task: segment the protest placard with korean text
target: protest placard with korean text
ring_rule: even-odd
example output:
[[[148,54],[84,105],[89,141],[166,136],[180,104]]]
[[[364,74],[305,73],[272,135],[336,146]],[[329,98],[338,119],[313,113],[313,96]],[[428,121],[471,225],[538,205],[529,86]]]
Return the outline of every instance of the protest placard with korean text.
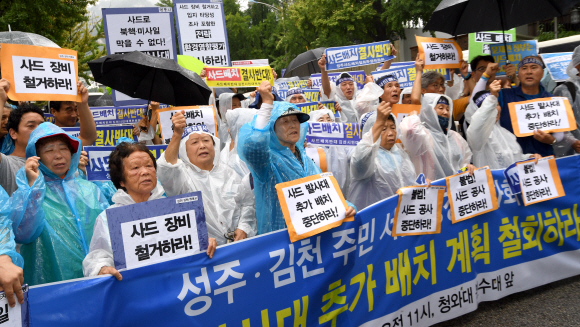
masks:
[[[440,233],[441,226],[443,199],[445,192],[445,187],[439,186],[410,186],[401,188],[397,192],[399,197],[393,225],[392,236],[398,236],[432,234]]]
[[[325,101],[319,102],[315,102],[295,103],[296,106],[303,112],[309,115],[312,111],[319,110],[319,104],[322,104],[325,108],[331,110],[334,114],[335,112],[335,102],[333,101]]]
[[[286,90],[297,87],[298,88],[306,89],[307,87],[308,81],[306,80],[301,80],[297,78],[280,78],[275,80],[275,86],[277,90]]]
[[[87,152],[88,162],[86,169],[87,180],[92,181],[110,181],[109,164],[109,159],[111,152],[117,147],[111,146],[86,146],[82,149]],[[147,147],[157,160],[168,146],[166,145],[147,145]]]
[[[362,129],[360,123],[345,123],[313,122],[308,122],[309,126],[306,138],[307,142],[313,145],[338,146],[356,146],[362,137]]]
[[[487,31],[481,32],[469,33],[468,37],[468,41],[469,57],[467,61],[469,62],[477,56],[486,54],[487,55],[491,55],[490,44],[503,43],[504,41],[508,42],[512,42],[516,41],[516,30],[517,29],[513,28],[505,31],[505,35],[503,31]]]
[[[565,196],[565,194],[559,174],[556,162],[553,156],[550,156],[539,159],[537,164],[532,160],[517,163],[517,168],[523,201],[526,206],[536,203],[541,202],[560,197]]]
[[[281,207],[286,223],[290,237],[291,243],[317,234],[334,227],[340,226],[345,218],[346,210],[348,206],[337,182],[332,173],[324,173],[306,177],[288,182],[276,184],[276,188]]]
[[[210,0],[174,0],[173,2],[177,23],[178,34],[180,53],[184,55],[188,55],[196,58],[208,66],[230,66],[230,59],[224,10],[222,1]]]
[[[162,140],[168,145],[173,135],[174,126],[171,119],[173,115],[182,110],[185,110],[186,126],[201,125],[206,126],[209,132],[219,138],[218,132],[218,128],[216,114],[213,105],[211,106],[198,106],[174,107],[157,110],[158,118]]]
[[[528,56],[537,56],[537,40],[530,40],[528,41],[522,41],[507,43],[507,48],[508,58],[511,64],[516,66],[522,59]],[[496,74],[496,76],[500,76],[505,75],[506,57],[506,48],[502,42],[498,44],[491,44],[490,46],[491,54],[494,58],[496,64],[498,62],[500,70]]]
[[[254,67],[265,66],[269,66],[269,60],[267,59],[255,59],[251,60],[248,60],[232,61],[232,66],[235,67]]]
[[[0,61],[1,75],[12,84],[7,94],[10,99],[16,101],[43,101],[48,100],[81,102],[81,97],[78,93],[77,88],[78,64],[76,51],[67,49],[15,44],[1,44]]]
[[[174,35],[173,11],[171,7],[147,7],[145,8],[102,8],[103,22],[105,33],[105,40],[108,55],[129,53],[135,51],[139,51],[151,56],[168,59],[177,60]],[[134,98],[113,89],[112,95],[115,106],[147,104],[147,100]]]
[[[416,78],[416,70],[415,66],[413,62],[406,62],[402,63],[392,63],[390,69],[371,72],[371,76],[372,76],[375,83],[382,77],[388,74],[396,76],[400,88],[405,88],[412,87],[414,82]],[[424,69],[424,72],[431,71],[436,71],[442,74],[446,81],[450,81],[452,78],[450,69],[442,68],[436,68],[434,69]]]
[[[360,66],[387,61],[393,59],[394,57],[391,53],[391,43],[387,41],[332,48],[327,48],[325,51],[327,63],[326,64],[326,70],[335,70],[345,68]]]
[[[419,51],[418,55],[424,60],[424,68],[461,68],[461,62],[463,58],[462,50],[454,39],[434,38],[415,36]]]
[[[535,130],[541,130],[547,133],[570,131],[576,129],[576,121],[568,99],[564,97],[552,97],[550,98],[542,98],[525,101],[508,103],[513,130],[514,134],[519,137],[523,137],[533,135]]]
[[[364,71],[349,71],[345,72],[351,75],[353,79],[357,86],[357,90],[362,90],[364,86],[364,83],[366,75]],[[312,84],[311,88],[318,89],[322,86],[321,81],[321,76],[320,72],[315,74],[311,74],[310,81],[311,79]],[[333,72],[328,74],[329,81],[331,84],[335,84],[337,80],[342,73],[343,72]]]
[[[118,141],[121,137],[125,137],[137,141],[137,136],[133,134],[133,127],[130,125],[124,125],[120,126],[96,126],[97,134],[97,138],[93,145],[96,146],[116,146]],[[68,134],[75,137],[80,138],[80,127],[64,127],[63,130]]]
[[[146,105],[134,105],[136,106],[118,107],[91,107],[90,109],[94,119],[96,125],[105,125],[128,124],[136,124],[147,114]]]
[[[271,85],[274,85],[274,81],[271,68],[268,66],[263,66],[259,67],[206,67],[206,77],[208,87],[244,87],[259,86],[263,80],[269,81]]]
[[[0,325],[3,327],[29,327],[29,312],[28,302],[29,288],[28,284],[24,284],[21,288],[23,293],[23,301],[22,305],[18,300],[15,293],[14,295],[15,303],[14,307],[9,306],[9,303],[6,295],[4,291],[0,291]]]
[[[109,228],[115,266],[116,269],[138,267],[192,255],[208,249],[208,236],[201,192],[193,192],[171,197],[158,199],[120,207],[107,209],[107,222]]]
[[[540,54],[552,78],[556,82],[562,82],[568,79],[569,77],[567,74],[567,68],[571,61],[572,57],[572,52],[565,52],[563,53],[554,53]]]
[[[447,177],[446,180],[448,196],[451,209],[451,219],[453,223],[465,220],[497,209],[498,207],[496,192],[491,171],[488,166],[477,169],[471,176],[467,171],[462,173]]]

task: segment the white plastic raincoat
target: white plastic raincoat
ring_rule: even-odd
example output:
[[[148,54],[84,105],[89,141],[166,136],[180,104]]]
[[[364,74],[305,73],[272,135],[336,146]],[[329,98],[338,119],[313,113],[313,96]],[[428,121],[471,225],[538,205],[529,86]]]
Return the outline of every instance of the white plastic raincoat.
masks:
[[[82,263],[83,273],[85,277],[93,276],[97,276],[102,267],[107,266],[114,267],[114,261],[108,225],[106,209],[96,219],[93,231],[93,235],[90,243],[88,255],[84,259]],[[131,205],[136,203],[130,195],[120,188],[112,197],[113,204],[108,209],[115,208],[127,205]],[[163,198],[164,190],[159,181],[156,186],[152,191],[148,201]]]
[[[567,97],[571,105],[576,121],[577,129],[570,132],[574,139],[567,143],[571,143],[576,140],[580,140],[580,76],[578,76],[578,71],[575,67],[580,64],[580,46],[577,46],[574,50],[571,61],[567,69],[567,73],[569,77],[566,82],[569,82],[573,84],[576,92],[575,97],[573,97],[567,85],[562,84],[554,89],[553,94],[557,96]],[[567,155],[572,155],[576,153],[573,148],[569,145],[564,144],[564,142],[559,142],[554,148],[555,155],[559,157]]]
[[[406,87],[408,88],[403,88],[400,95],[399,104],[403,104],[402,103],[404,96],[404,95],[409,94],[409,96],[412,92],[412,87]]]
[[[211,171],[201,170],[190,162],[187,154],[186,143],[190,135],[182,139],[179,148],[179,158],[174,166],[165,160],[165,152],[158,160],[158,178],[165,190],[167,196],[173,196],[201,190],[203,201],[207,228],[209,236],[215,238],[219,246],[226,243],[225,235],[229,232],[233,232],[237,228],[243,230],[249,237],[255,234],[252,228],[253,221],[253,199],[252,194],[240,192],[241,177],[225,164],[220,164],[220,156],[218,151],[220,147],[220,140],[211,134],[205,133],[212,136],[215,143],[214,147],[216,151]],[[234,221],[239,221],[238,225],[233,225]]]
[[[358,90],[355,83],[353,96],[351,100],[348,100],[340,88],[340,87],[331,82],[330,84],[331,88],[331,93],[327,98],[325,94],[322,86],[320,86],[320,101],[337,101],[341,108],[341,116],[343,116],[340,121],[347,122],[358,122],[358,117],[355,109]]]
[[[230,138],[221,152],[220,157],[221,161],[234,170],[242,178],[251,172],[250,171],[245,163],[239,157],[235,144],[238,139],[238,135],[239,131],[243,125],[251,121],[258,111],[254,109],[239,108],[235,110],[231,110],[226,113],[230,136]],[[234,148],[230,150],[231,142],[234,142]]]
[[[363,115],[369,112],[376,111],[379,104],[379,97],[383,95],[384,89],[379,86],[375,83],[367,83],[363,88],[360,93],[357,94],[357,100],[356,98],[355,108],[357,116],[357,121],[360,121]]]
[[[423,173],[429,180],[435,180],[456,174],[458,170],[470,163],[472,154],[468,144],[459,134],[450,128],[454,123],[453,119],[449,119],[448,130],[447,134],[444,133],[439,123],[437,115],[435,110],[435,106],[440,97],[445,97],[449,103],[449,107],[450,117],[453,117],[453,104],[451,99],[444,95],[428,93],[424,95],[419,115],[410,115],[404,118],[399,127],[400,133],[399,137],[414,164],[417,174]]]
[[[380,146],[381,138],[380,136],[376,142],[373,142],[372,128],[376,120],[377,114],[372,114],[367,120],[363,128],[363,136],[361,140],[357,145],[352,156],[350,169],[351,179],[350,192],[348,198],[351,201],[361,210],[376,202],[380,201],[394,195],[399,188],[406,186],[415,185],[415,181],[417,176],[414,165],[406,152],[399,144],[395,144],[389,151]]]

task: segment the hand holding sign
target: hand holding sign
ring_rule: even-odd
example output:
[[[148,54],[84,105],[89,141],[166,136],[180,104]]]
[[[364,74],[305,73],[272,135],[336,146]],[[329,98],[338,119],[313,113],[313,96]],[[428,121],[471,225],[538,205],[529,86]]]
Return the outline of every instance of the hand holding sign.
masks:
[[[15,300],[15,294],[18,299],[18,303],[22,304],[24,300],[21,286],[24,281],[22,268],[16,266],[8,255],[0,255],[0,286],[5,293],[10,306],[14,307],[16,303]]]

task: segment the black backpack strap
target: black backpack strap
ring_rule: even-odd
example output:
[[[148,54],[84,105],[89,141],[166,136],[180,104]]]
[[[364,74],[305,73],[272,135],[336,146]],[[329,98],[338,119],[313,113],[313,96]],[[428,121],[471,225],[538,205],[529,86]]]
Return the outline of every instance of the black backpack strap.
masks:
[[[570,81],[565,81],[564,84],[568,89],[568,90],[571,95],[572,99],[572,103],[574,103],[576,99],[576,92],[577,94],[576,86]]]

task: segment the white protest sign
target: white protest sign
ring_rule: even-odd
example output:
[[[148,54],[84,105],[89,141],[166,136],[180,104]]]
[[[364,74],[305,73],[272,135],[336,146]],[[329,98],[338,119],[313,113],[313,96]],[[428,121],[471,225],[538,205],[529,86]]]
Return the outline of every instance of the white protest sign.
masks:
[[[496,192],[491,171],[488,166],[477,169],[471,176],[468,172],[460,173],[446,178],[448,197],[451,208],[451,218],[453,223],[465,220],[497,209],[498,207]]]
[[[541,130],[548,133],[570,131],[576,129],[576,123],[574,115],[568,99],[564,97],[553,97],[549,98],[542,98],[519,102],[513,102],[508,104],[514,134],[519,137],[523,137],[533,135],[535,130]]]
[[[306,147],[305,150],[306,154],[315,164],[317,166],[321,169],[322,172],[327,172],[327,162],[326,155],[323,148],[316,148]]]
[[[269,66],[269,60],[267,59],[252,59],[254,60],[250,60],[232,61],[231,67],[252,67]]]
[[[0,291],[0,326],[5,327],[23,327],[23,307],[28,305],[27,301],[28,297],[28,285],[25,284],[22,288],[23,293],[24,297],[24,303],[22,304],[19,303],[16,295],[14,295],[15,303],[15,307],[10,307],[5,293]],[[25,308],[26,312],[29,310]]]
[[[187,126],[198,125],[205,125],[210,133],[218,137],[218,128],[215,113],[213,106],[192,106],[188,107],[173,107],[157,110],[162,138],[167,145],[173,136],[173,125],[171,119],[174,114],[184,109]]]
[[[392,236],[432,234],[440,233],[441,223],[443,199],[445,192],[445,187],[441,186],[432,186],[428,187],[422,186],[412,186],[408,187],[404,187],[398,190],[399,200],[395,215]]]
[[[424,60],[425,68],[461,68],[462,55],[462,51],[458,44],[453,39],[433,38],[415,36],[419,51],[419,56]]]
[[[207,0],[176,0],[173,2],[176,15],[178,30],[178,36],[181,54],[191,56],[196,58],[209,66],[216,66],[225,67],[230,66],[229,55],[228,42],[223,5],[221,1]]]
[[[553,156],[550,156],[539,159],[536,165],[533,160],[516,163],[518,172],[523,201],[526,206],[536,203],[564,196],[565,194],[560,178],[556,162]]]
[[[306,238],[342,224],[345,219],[346,209],[348,206],[344,198],[336,180],[331,173],[323,173],[303,178],[288,182],[277,184],[276,188],[282,211],[287,225],[291,242]]]

